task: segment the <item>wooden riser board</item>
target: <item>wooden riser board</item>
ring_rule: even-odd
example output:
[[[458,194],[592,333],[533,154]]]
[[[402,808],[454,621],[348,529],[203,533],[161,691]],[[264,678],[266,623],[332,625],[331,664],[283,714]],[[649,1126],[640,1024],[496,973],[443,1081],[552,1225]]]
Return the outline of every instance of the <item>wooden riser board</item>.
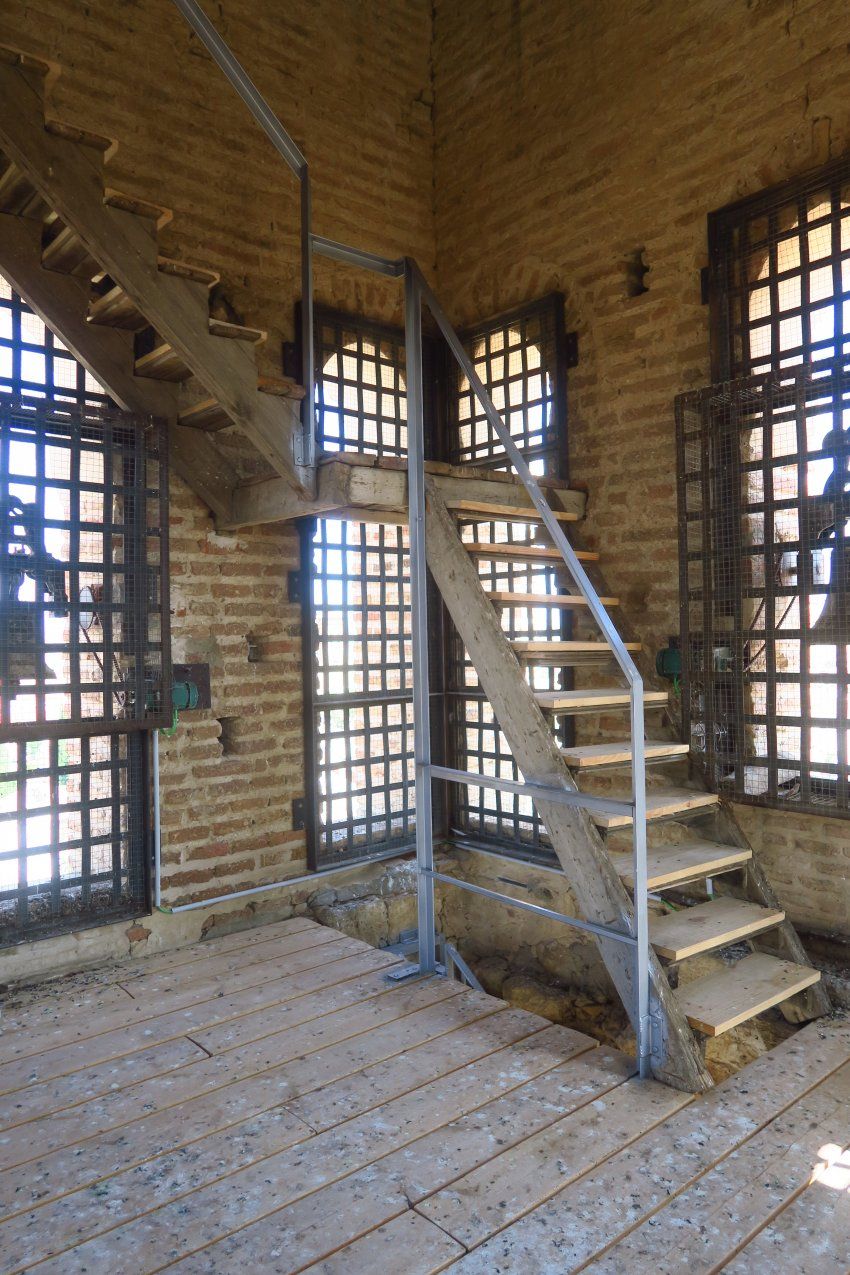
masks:
[[[577,1033],[440,979],[387,983],[388,955],[303,919],[235,934],[103,972],[66,1008],[58,988],[17,1014],[1,1033],[0,1272],[107,1275],[167,1270],[225,1275],[240,1269],[349,1275],[384,1270],[426,1275],[444,1270],[559,1273],[587,1263],[596,1272],[698,1271],[719,1268],[728,1256],[734,1270],[781,1268],[782,1245],[792,1245],[797,1271],[817,1252],[843,1259],[841,1220],[825,1186],[809,1185],[813,1165],[836,1175],[816,1154],[823,1143],[849,1141],[850,1026],[839,1021],[813,1024],[701,1099],[634,1079],[634,1061]],[[118,1017],[130,1010],[123,1049]]]

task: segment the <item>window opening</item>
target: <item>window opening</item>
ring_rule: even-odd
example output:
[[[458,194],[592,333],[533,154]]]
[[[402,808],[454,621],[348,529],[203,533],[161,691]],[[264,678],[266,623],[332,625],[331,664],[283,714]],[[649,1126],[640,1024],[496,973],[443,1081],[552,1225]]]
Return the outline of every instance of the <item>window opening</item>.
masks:
[[[848,410],[847,361],[850,333],[850,164],[845,161],[719,212],[710,219],[713,355],[715,371],[736,380],[678,400],[683,622],[688,669],[685,708],[693,742],[716,786],[738,800],[836,814],[848,812],[848,519]]]
[[[479,325],[462,338],[475,368],[536,476],[567,478],[563,297],[554,293],[541,301]],[[449,744],[456,768],[516,780],[520,777],[509,748],[462,643],[448,621]],[[457,785],[452,787],[450,818],[452,832],[514,852],[520,857],[552,861],[554,856],[531,799],[491,789]],[[508,468],[503,447],[491,429],[465,376],[453,364],[448,398],[448,454],[455,464]],[[561,591],[565,581],[549,566],[488,558],[483,550],[475,560],[486,592],[511,591],[545,595]],[[570,636],[571,620],[565,610],[534,606],[503,609],[502,625],[511,640],[558,640]],[[470,544],[543,543],[537,524],[477,520],[459,523],[462,538]],[[570,670],[532,664],[527,675],[537,690],[556,690],[572,685]],[[559,726],[562,742],[568,742],[568,723]]]
[[[104,391],[7,283],[0,278],[0,942],[11,942],[132,913],[146,905],[147,769],[146,730],[168,719],[170,696],[167,617],[167,464],[164,428],[111,410]]]
[[[312,867],[323,868],[409,847],[414,841],[414,784],[408,535],[406,526],[320,518],[305,527],[302,540],[310,664],[307,694],[312,701],[307,719],[312,803],[310,854]],[[350,452],[400,460],[406,456],[407,436],[403,339],[397,331],[326,311],[316,311],[317,423],[320,446],[327,452]]]

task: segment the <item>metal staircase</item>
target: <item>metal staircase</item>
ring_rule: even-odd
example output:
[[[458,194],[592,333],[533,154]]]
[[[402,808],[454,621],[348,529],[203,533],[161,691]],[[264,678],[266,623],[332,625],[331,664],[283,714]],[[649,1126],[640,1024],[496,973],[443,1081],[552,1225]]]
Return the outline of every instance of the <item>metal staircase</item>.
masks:
[[[638,666],[639,643],[623,639],[611,615],[618,602],[588,574],[599,556],[573,544],[565,532],[575,516],[550,504],[478,377],[466,351],[414,261],[384,259],[312,235],[307,163],[193,0],[174,0],[301,182],[305,298],[309,315],[313,252],[404,281],[409,443],[408,477],[413,641],[420,961],[407,974],[435,972],[435,884],[467,889],[549,916],[592,934],[635,1028],[641,1073],[693,1091],[710,1086],[702,1042],[777,1003],[796,1022],[822,1013],[829,1007],[814,970],[727,808],[693,781],[657,784],[646,768],[684,766],[688,749],[658,722],[646,738],[645,714],[653,721],[669,706],[666,691],[647,688]],[[259,381],[254,350],[263,333],[211,317],[207,294],[216,277],[199,267],[162,259],[157,248],[157,229],[168,212],[110,191],[103,172],[110,148],[107,142],[44,120],[44,67],[9,51],[0,62],[0,148],[6,160],[0,180],[0,265],[86,364],[94,365],[105,346],[127,406],[170,418],[177,464],[225,522],[233,491],[207,433],[234,422],[281,476],[303,491],[312,489],[312,353],[308,335],[302,388]],[[568,917],[442,874],[434,868],[430,786],[435,779],[519,792],[533,799],[580,910],[580,917]],[[422,307],[427,306],[529,498],[525,511],[480,501],[450,509],[423,460]],[[430,756],[426,561],[523,775],[520,782],[434,765]],[[597,636],[546,643],[511,641],[504,628],[510,610],[532,605],[576,609],[594,626]],[[478,564],[496,558],[554,564],[560,590],[550,594],[484,590]],[[624,730],[616,740],[561,747],[551,724],[565,715],[623,714]],[[528,670],[538,665],[612,671],[609,685],[551,691],[535,691]],[[731,967],[677,987],[680,965],[691,957],[743,942],[754,949]],[[536,526],[535,543],[499,543],[481,538],[483,525],[507,516]],[[676,911],[651,909],[649,896],[676,891]],[[622,771],[623,791],[598,790],[597,780]],[[306,438],[293,403],[306,394]],[[15,245],[24,284],[17,283],[11,242]],[[665,837],[647,845],[658,824]]]

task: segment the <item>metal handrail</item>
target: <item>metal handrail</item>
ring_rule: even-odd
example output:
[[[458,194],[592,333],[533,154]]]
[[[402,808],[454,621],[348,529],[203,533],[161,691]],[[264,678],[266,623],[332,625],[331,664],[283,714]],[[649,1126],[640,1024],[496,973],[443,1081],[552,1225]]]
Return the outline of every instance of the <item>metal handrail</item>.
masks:
[[[300,233],[302,320],[301,346],[302,350],[302,377],[305,393],[302,403],[302,421],[300,453],[295,456],[296,465],[313,471],[316,460],[315,412],[314,397],[313,270],[312,201],[308,162],[303,153],[225,42],[195,0],[172,0],[248,108],[250,112],[300,183]]]
[[[313,253],[389,277],[404,277],[408,415],[408,477],[413,665],[414,743],[416,772],[419,968],[430,973],[436,968],[434,880],[453,880],[435,871],[431,814],[431,779],[450,775],[457,781],[518,790],[586,809],[624,808],[633,815],[634,935],[561,916],[560,920],[634,945],[636,957],[636,1027],[640,1075],[649,1075],[650,1054],[648,889],[646,855],[646,788],[643,680],[582,565],[436,297],[413,258],[387,259],[313,234],[308,161],[195,0],[173,0],[301,185],[300,224],[302,300],[302,376],[304,387],[300,465],[315,468],[313,309]],[[512,781],[490,782],[490,778],[431,765],[428,661],[421,307],[424,300],[522,483],[630,686],[632,790],[628,803],[532,784],[513,785]],[[478,886],[474,891],[501,897]]]

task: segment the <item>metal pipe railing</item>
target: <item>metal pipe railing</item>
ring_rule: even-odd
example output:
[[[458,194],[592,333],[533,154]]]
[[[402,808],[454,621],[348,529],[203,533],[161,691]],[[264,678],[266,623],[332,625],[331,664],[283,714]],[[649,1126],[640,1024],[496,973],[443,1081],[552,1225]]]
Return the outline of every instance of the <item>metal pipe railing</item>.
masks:
[[[307,159],[226,43],[220,36],[196,0],[173,0],[175,5],[205,47],[300,184],[300,237],[302,312],[301,348],[302,352],[302,377],[305,393],[302,403],[302,424],[300,454],[295,457],[296,465],[312,470],[316,462],[316,445],[314,411],[313,263],[312,204],[309,170]]]
[[[435,880],[439,880],[555,918],[573,926],[635,946],[635,1017],[640,1075],[648,1076],[652,1047],[650,1035],[650,968],[646,850],[646,789],[643,680],[582,565],[436,297],[413,259],[387,259],[313,234],[308,161],[195,0],[173,0],[301,185],[302,374],[304,383],[301,465],[315,466],[313,312],[313,253],[387,277],[404,277],[409,449],[408,467],[416,801],[419,943],[419,970],[432,973],[436,967]],[[520,784],[431,764],[425,536],[424,419],[421,311],[425,302],[569,571],[630,687],[632,793],[628,803],[534,784]],[[431,812],[431,783],[435,777],[525,793],[584,809],[596,809],[632,814],[635,917],[633,935],[562,915],[435,872]]]

